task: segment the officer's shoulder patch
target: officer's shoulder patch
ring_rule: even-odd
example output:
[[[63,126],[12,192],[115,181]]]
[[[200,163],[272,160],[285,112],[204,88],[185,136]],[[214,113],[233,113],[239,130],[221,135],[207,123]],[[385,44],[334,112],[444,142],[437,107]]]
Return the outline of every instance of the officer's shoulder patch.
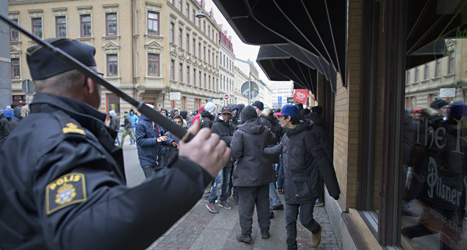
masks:
[[[80,134],[85,135],[85,131],[77,127],[79,126],[71,122],[68,123],[66,123],[66,127],[62,128],[62,132],[65,134],[70,133],[76,133]]]
[[[85,201],[87,197],[85,185],[85,178],[84,174],[80,173],[72,173],[61,176],[50,183],[46,186],[46,211],[47,215],[49,215],[60,209],[72,204],[79,203]]]

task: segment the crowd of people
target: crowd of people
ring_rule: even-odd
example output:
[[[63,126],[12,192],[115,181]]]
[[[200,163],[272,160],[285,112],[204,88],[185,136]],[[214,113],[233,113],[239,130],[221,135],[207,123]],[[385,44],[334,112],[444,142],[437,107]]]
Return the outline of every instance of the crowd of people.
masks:
[[[214,178],[204,197],[207,210],[214,214],[219,213],[219,207],[229,210],[238,205],[238,214],[242,232],[235,237],[238,241],[250,244],[253,240],[251,236],[253,213],[256,207],[262,239],[269,239],[270,220],[274,218],[274,210],[283,210],[285,206],[286,216],[287,244],[289,249],[296,249],[296,223],[298,216],[303,225],[312,232],[312,246],[317,247],[321,239],[321,227],[313,217],[313,207],[323,205],[324,184],[326,184],[332,197],[338,200],[340,192],[332,163],[330,152],[330,145],[325,132],[325,125],[322,118],[322,108],[318,106],[305,110],[302,105],[286,105],[281,109],[264,108],[262,101],[255,101],[252,105],[230,104],[219,109],[214,103],[209,102],[194,112],[180,111],[175,108],[169,112],[163,108],[153,108],[170,119],[176,124],[189,129],[195,122],[199,122],[201,128],[209,128],[213,134],[217,134],[227,147],[231,149],[231,156]],[[118,145],[122,145],[126,135],[132,136],[133,128],[140,164],[146,178],[164,169],[175,159],[178,152],[180,139],[143,115],[138,116],[134,111],[125,112],[124,132]],[[115,124],[113,111],[110,115],[110,125]],[[136,124],[132,123],[131,115],[137,116]],[[284,194],[285,201],[281,201],[279,194]],[[232,196],[233,205],[227,200]]]
[[[28,115],[29,111],[28,107],[26,106],[18,106],[17,104],[13,103],[11,105],[6,107],[6,109],[2,110],[0,110],[0,148],[7,137],[24,117]]]

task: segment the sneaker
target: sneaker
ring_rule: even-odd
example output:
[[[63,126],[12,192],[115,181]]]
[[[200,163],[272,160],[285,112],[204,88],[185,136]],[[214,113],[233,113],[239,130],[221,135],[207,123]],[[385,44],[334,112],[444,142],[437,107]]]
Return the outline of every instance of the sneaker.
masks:
[[[246,243],[247,244],[251,244],[253,240],[252,239],[251,235],[244,235],[240,233],[241,234],[237,234],[236,239],[237,241]]]
[[[283,204],[277,204],[279,205],[274,205],[272,206],[273,210],[283,210],[284,209]]]
[[[275,212],[271,211],[269,213],[269,219],[273,219],[274,217],[274,213]]]
[[[228,210],[232,209],[232,208],[228,202],[226,201],[221,201],[219,202],[219,206],[220,206],[226,209],[230,209]]]
[[[262,239],[269,239],[270,235],[269,230],[264,230],[266,231],[261,231],[261,235]]]
[[[320,207],[324,206],[324,203],[322,202],[317,202],[319,201],[315,202],[315,207]]]
[[[216,206],[215,207],[215,203],[207,203],[206,206],[209,211],[209,212],[217,214],[218,212],[219,214],[219,212]]]
[[[312,234],[311,237],[311,247],[314,248],[318,247],[320,243],[321,239],[321,235],[322,229],[321,227],[319,233],[316,234]]]

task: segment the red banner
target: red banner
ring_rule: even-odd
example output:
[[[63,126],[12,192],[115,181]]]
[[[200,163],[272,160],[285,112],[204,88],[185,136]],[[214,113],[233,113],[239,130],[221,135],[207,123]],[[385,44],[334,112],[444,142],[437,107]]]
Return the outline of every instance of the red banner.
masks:
[[[309,94],[307,90],[305,89],[296,89],[294,94],[293,99],[294,100],[301,103],[306,104],[307,99]]]

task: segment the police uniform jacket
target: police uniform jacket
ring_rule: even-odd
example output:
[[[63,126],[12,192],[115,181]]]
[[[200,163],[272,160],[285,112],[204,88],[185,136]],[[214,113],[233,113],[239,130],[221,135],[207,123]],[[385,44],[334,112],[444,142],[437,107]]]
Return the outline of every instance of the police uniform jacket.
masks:
[[[104,125],[105,115],[85,103],[72,99],[38,92],[31,106],[31,112],[8,137],[0,152],[0,249],[145,249],[168,229],[199,200],[205,187],[213,179],[200,166],[185,158],[178,158],[170,168],[165,168],[144,181],[141,185],[133,188],[126,187],[123,166],[122,150],[114,145],[115,132]]]

